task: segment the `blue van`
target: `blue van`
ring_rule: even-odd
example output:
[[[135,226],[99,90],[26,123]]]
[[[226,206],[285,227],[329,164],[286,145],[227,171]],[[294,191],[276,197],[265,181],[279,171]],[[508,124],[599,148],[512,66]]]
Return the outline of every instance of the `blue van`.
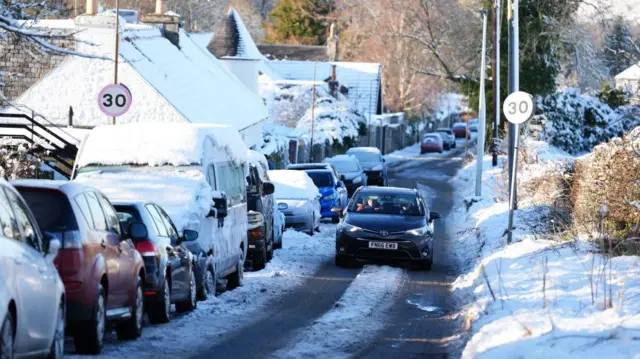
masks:
[[[305,171],[313,181],[322,196],[320,200],[321,212],[322,218],[332,218],[333,223],[338,223],[340,218],[338,214],[331,211],[332,207],[339,207],[346,208],[348,201],[346,191],[338,189],[344,189],[344,183],[338,180],[332,170],[324,169],[314,169]]]

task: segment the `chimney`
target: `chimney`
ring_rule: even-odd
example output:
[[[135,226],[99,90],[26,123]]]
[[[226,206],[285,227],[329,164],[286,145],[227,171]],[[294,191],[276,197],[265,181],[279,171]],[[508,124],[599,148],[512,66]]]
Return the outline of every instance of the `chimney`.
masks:
[[[156,14],[161,14],[159,15],[165,14],[166,10],[166,0],[156,0],[156,5],[155,10],[156,8]]]
[[[327,40],[326,50],[327,52],[327,60],[330,61],[337,61],[338,59],[338,37],[335,32],[335,24],[331,24],[329,36]]]
[[[86,0],[86,14],[89,15],[96,15],[98,12],[98,0]]]
[[[179,41],[180,17],[176,15],[170,15],[166,14],[166,0],[156,0],[156,4],[155,13],[143,15],[141,21],[141,22],[159,28],[164,37],[165,37],[177,47],[180,48]]]
[[[336,75],[337,65],[332,63],[331,68],[332,66],[332,71],[329,83],[330,94],[335,98],[337,98],[338,94],[337,95],[338,91],[339,84],[337,80],[337,73]]]

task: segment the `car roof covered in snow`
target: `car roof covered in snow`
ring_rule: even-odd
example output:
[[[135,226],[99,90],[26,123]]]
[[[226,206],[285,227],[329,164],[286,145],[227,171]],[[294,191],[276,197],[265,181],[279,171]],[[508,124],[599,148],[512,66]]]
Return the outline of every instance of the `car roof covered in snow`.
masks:
[[[380,154],[381,153],[379,149],[375,147],[352,147],[354,148],[350,148],[347,152],[347,154],[351,153],[360,152],[364,152],[375,153]]]
[[[274,197],[277,199],[294,199],[313,200],[319,197],[319,191],[309,176],[305,171],[287,170],[271,170],[268,172],[270,180],[274,183],[275,187]]]
[[[35,188],[57,190],[62,192],[68,195],[72,195],[90,190],[96,190],[96,188],[91,186],[75,182],[68,181],[62,180],[47,180],[25,179],[21,179],[19,180],[14,180],[9,183],[15,187],[22,187]]]
[[[155,166],[169,165],[176,166],[198,164],[202,161],[205,140],[211,140],[216,147],[224,149],[236,163],[245,163],[247,159],[247,149],[238,132],[230,126],[181,123],[129,123],[131,124],[99,126],[95,128],[87,135],[79,151],[75,166],[79,168],[91,165],[126,165],[133,164]]]
[[[339,162],[343,161],[354,162],[358,162],[358,158],[352,155],[342,154],[344,155],[337,155],[333,157],[326,158],[325,161],[330,163],[333,162]]]

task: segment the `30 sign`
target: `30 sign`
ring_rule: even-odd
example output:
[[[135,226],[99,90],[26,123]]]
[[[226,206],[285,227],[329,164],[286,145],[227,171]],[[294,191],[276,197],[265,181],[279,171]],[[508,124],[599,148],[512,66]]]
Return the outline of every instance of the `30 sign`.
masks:
[[[535,109],[534,106],[533,97],[529,94],[525,92],[514,92],[505,99],[503,106],[503,111],[508,121],[514,124],[521,124],[527,121],[532,115]]]
[[[127,87],[121,84],[112,84],[104,87],[100,92],[97,100],[101,111],[106,115],[110,117],[118,117],[124,115],[130,107],[132,102],[132,97],[131,93]]]

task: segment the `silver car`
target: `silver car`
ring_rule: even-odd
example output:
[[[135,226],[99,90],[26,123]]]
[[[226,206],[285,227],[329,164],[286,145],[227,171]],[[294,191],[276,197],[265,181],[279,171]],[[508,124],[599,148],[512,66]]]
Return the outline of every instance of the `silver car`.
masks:
[[[315,232],[319,231],[319,227],[321,216],[320,200],[321,194],[307,173],[303,171],[289,170],[274,170],[268,172],[270,178],[275,187],[274,195],[278,210],[285,214],[285,227],[305,232],[312,236]]]
[[[48,237],[46,242],[31,212],[20,195],[5,181],[0,181],[0,225],[3,229],[0,233],[0,325],[0,358],[7,358],[30,356],[47,356],[51,358],[62,358],[64,351],[65,307],[64,297],[65,289],[53,261],[61,245],[59,240]]]
[[[440,134],[443,139],[444,143],[444,150],[448,150],[452,148],[456,148],[456,144],[455,135],[451,129],[445,128],[438,128],[435,132],[439,134]]]

